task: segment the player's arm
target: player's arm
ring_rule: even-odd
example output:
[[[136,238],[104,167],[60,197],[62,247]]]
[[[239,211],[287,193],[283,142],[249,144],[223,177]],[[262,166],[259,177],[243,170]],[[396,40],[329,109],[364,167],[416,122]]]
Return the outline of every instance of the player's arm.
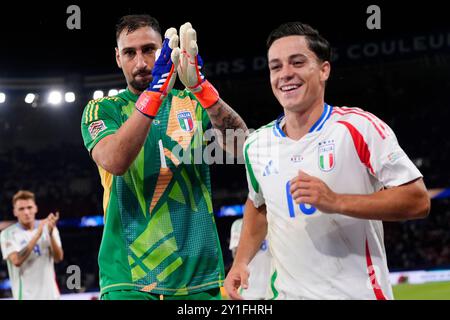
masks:
[[[95,146],[92,151],[92,158],[97,164],[111,174],[119,176],[124,174],[128,169],[137,156],[142,147],[149,132],[152,120],[138,112],[134,112],[125,123],[113,134],[107,136],[100,140]]]
[[[399,186],[381,190],[372,194],[363,195],[351,194],[339,194],[332,191],[323,181],[316,177],[311,176],[301,170],[298,176],[291,180],[291,194],[296,203],[306,203],[315,207],[323,213],[338,213],[357,218],[366,219],[390,221],[399,221],[411,219],[418,219],[426,217],[429,213],[430,209],[430,200],[423,179],[419,178]]]
[[[360,160],[372,177],[378,180],[385,188],[372,194],[338,194],[334,192],[321,180],[301,172],[291,183],[293,198],[299,203],[308,203],[325,213],[339,213],[357,218],[392,221],[423,218],[427,216],[430,210],[430,200],[420,172],[399,145],[397,138],[391,128],[373,115],[369,116],[374,121],[369,121],[365,118],[358,115],[353,115],[345,120],[339,122],[352,138],[356,153]],[[344,177],[341,179],[348,179],[352,177]],[[350,179],[347,183],[352,183]]]
[[[51,246],[51,250],[54,260],[55,263],[59,263],[63,260],[64,254],[61,244],[59,240],[59,236],[56,231],[55,232],[57,222],[59,219],[59,212],[54,213],[56,214],[50,213],[47,219],[48,221],[48,230],[50,238]]]
[[[8,259],[17,267],[19,267],[24,263],[31,253],[39,240],[42,234],[44,225],[48,222],[46,220],[42,220],[39,224],[37,232],[24,248],[17,252],[17,251],[13,252],[9,254]]]
[[[123,175],[128,169],[139,153],[148,135],[152,121],[156,116],[163,100],[172,88],[175,81],[179,56],[178,41],[178,37],[174,28],[170,28],[166,33],[161,52],[155,63],[152,73],[153,79],[148,89],[141,94],[136,104],[136,110],[140,112],[133,112],[127,121],[113,134],[107,136],[98,142],[92,151],[92,156],[95,162],[104,169],[114,175]]]
[[[204,63],[198,53],[197,39],[196,32],[190,23],[186,23],[180,27],[180,44],[181,54],[178,74],[185,87],[192,92],[208,114],[212,125],[215,130],[217,140],[223,149],[236,157],[242,157],[242,147],[248,134],[248,129],[242,118],[225,102],[220,98],[218,92],[200,71]]]
[[[206,110],[211,121],[212,126],[216,131],[216,135],[221,146],[224,150],[238,158],[242,157],[242,148],[246,138],[248,135],[248,129],[242,118],[225,102],[220,97],[217,102]]]
[[[243,219],[241,218],[234,221],[231,227],[230,237],[229,248],[231,251],[233,259],[235,258],[237,249],[239,242],[240,236],[242,229],[242,223]]]
[[[267,233],[266,205],[263,205],[258,208],[255,207],[253,202],[249,199],[246,201],[242,229],[236,255],[232,266],[225,280],[224,287],[231,299],[243,299],[238,292],[239,287],[242,286],[245,290],[248,286],[248,278],[249,276],[248,265],[258,251]]]
[[[58,243],[55,238],[52,234],[50,234],[51,244],[51,249],[53,254],[54,262],[57,263],[61,262],[62,261],[64,257],[64,253],[62,248]]]

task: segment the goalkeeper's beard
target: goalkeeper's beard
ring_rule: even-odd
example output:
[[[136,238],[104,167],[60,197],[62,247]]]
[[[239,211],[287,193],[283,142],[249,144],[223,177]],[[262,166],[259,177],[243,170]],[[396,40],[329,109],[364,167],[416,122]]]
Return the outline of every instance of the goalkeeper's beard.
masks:
[[[132,80],[130,82],[130,86],[134,88],[136,90],[140,92],[142,92],[146,90],[153,79],[154,78],[150,77],[150,80],[137,80],[136,77],[140,74],[133,76]]]

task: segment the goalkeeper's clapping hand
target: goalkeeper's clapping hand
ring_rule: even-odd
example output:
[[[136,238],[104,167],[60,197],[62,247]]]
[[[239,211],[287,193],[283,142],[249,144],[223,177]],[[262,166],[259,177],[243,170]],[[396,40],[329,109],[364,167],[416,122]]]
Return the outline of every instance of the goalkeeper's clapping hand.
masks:
[[[136,103],[136,108],[145,115],[154,119],[158,111],[163,100],[173,87],[176,78],[180,54],[180,50],[178,47],[178,41],[177,30],[174,28],[170,28],[165,33],[163,44],[161,49],[156,52],[156,60],[152,72],[153,79],[149,86],[140,96]]]
[[[205,78],[200,70],[204,64],[198,53],[197,38],[196,33],[191,24],[188,22],[180,27],[180,48],[181,52],[180,63],[178,67],[178,74],[180,79],[184,86],[194,94],[202,106],[204,108],[208,108],[214,105],[219,99],[219,95],[217,91]]]

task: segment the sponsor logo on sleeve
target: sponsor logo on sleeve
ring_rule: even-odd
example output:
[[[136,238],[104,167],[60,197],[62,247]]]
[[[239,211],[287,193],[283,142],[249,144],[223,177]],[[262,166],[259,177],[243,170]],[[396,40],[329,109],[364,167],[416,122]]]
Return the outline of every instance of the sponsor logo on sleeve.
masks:
[[[88,128],[91,138],[94,139],[98,136],[99,133],[103,131],[107,128],[103,120],[97,120],[99,121],[92,122],[89,126]]]
[[[387,158],[390,163],[393,164],[399,159],[406,155],[403,150],[399,150],[392,152],[389,154],[388,154]]]

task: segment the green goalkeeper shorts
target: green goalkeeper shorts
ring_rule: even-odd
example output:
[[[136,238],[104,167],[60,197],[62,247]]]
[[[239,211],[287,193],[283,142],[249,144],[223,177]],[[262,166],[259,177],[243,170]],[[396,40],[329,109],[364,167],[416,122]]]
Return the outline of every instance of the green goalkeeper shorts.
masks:
[[[127,290],[122,290],[107,292],[101,296],[101,300],[222,300],[220,288],[214,288],[203,292],[187,295],[162,295],[145,292],[141,291]]]

